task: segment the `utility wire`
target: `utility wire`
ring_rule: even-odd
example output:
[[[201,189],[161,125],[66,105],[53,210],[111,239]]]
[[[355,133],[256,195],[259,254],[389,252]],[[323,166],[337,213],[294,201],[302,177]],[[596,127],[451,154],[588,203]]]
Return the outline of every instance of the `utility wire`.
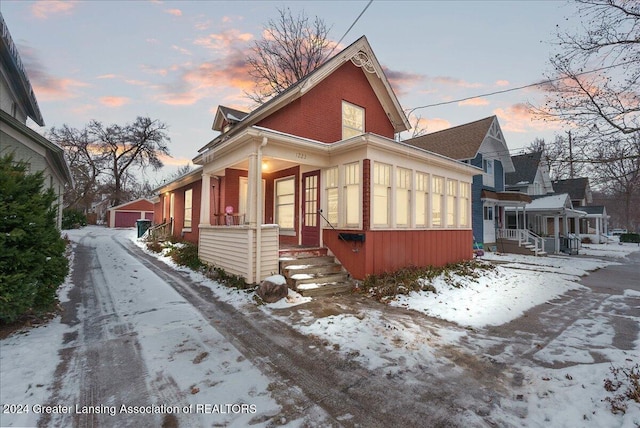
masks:
[[[327,56],[327,58],[330,58],[333,52],[340,44],[346,36],[355,25],[361,17],[369,7],[372,4],[373,0],[370,0],[358,16],[353,22],[340,39],[334,46]]]
[[[511,92],[524,89],[531,87],[540,86],[545,84],[563,80],[565,77],[557,77],[559,78],[550,79],[534,83],[521,86],[488,93],[447,101],[416,107],[409,109],[406,115],[407,117],[416,110],[420,109],[452,104],[476,98],[485,97]],[[637,60],[632,60],[630,61],[624,62],[575,74],[575,76],[579,76],[592,73],[625,65],[635,62]]]

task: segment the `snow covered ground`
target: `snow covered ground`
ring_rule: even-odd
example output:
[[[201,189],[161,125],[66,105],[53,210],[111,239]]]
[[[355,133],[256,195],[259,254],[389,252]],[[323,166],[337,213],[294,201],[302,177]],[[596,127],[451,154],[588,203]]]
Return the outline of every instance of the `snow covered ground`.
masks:
[[[579,282],[579,277],[597,269],[619,262],[629,253],[640,250],[636,244],[594,245],[584,247],[582,253],[590,257],[540,257],[488,254],[483,258],[496,262],[498,266],[476,281],[459,278],[462,287],[452,288],[440,278],[433,283],[438,293],[423,292],[397,298],[391,305],[408,310],[404,319],[390,318],[380,311],[333,315],[317,318],[303,305],[311,300],[291,291],[286,299],[261,307],[263,311],[289,324],[289,318],[281,315],[282,308],[293,308],[304,320],[293,325],[302,333],[323,339],[336,349],[372,370],[384,369],[387,373],[424,366],[438,367],[444,364],[434,350],[446,346],[469,348],[481,353],[500,341],[506,350],[499,357],[509,364],[522,363],[504,340],[482,335],[485,328],[502,325],[519,317],[529,309],[553,300],[571,290],[588,290]],[[578,320],[534,355],[534,361],[520,367],[523,377],[522,385],[514,389],[512,400],[505,400],[496,412],[499,425],[553,427],[636,427],[640,426],[640,405],[627,401],[629,408],[626,414],[611,414],[604,399],[613,395],[603,389],[604,378],[611,378],[610,367],[628,367],[640,361],[640,340],[638,336],[624,351],[613,345],[611,317],[618,314],[628,322],[640,324],[640,292],[627,290],[622,295],[611,296],[604,301],[591,319]],[[57,363],[57,358],[45,358],[32,352],[36,348],[50,350],[51,356],[60,348],[66,328],[57,318],[47,325],[22,334],[16,334],[1,341],[0,374],[2,381],[0,402],[13,404],[45,402]],[[155,255],[161,260],[179,270],[188,272],[194,282],[207,286],[218,298],[239,308],[256,304],[251,294],[227,288],[199,274],[177,266],[166,257]],[[263,394],[267,382],[257,380],[251,385],[239,381],[235,392],[237,399],[248,402]],[[420,323],[411,323],[411,318],[421,314],[452,322],[432,330],[425,330]],[[216,359],[218,365],[231,364],[230,374],[244,370],[242,359],[208,354],[208,359]],[[182,322],[182,330],[171,329],[167,333],[176,334],[176,347],[183,338],[178,332],[188,330],[195,324]],[[188,383],[197,384],[196,374],[189,371],[184,367]],[[214,341],[219,339],[201,337],[201,333],[194,333],[193,341]],[[584,350],[590,346],[596,347],[601,358],[595,359],[593,354]],[[38,419],[12,419],[16,423],[30,425]],[[159,365],[173,364],[180,373],[179,362],[158,361]],[[68,283],[61,288],[61,301],[72,284]],[[130,237],[140,248],[144,247],[131,230]],[[547,368],[559,360],[565,367],[558,369]],[[266,396],[264,407],[276,407]],[[143,344],[152,355],[152,341]],[[223,398],[213,395],[208,398],[212,403]],[[9,425],[2,417],[0,425]],[[635,316],[627,315],[636,308]]]

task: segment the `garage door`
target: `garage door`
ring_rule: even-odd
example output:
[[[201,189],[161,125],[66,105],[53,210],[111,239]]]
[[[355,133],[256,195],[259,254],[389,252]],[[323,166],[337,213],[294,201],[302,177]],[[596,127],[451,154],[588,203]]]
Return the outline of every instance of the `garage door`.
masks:
[[[140,218],[141,214],[140,212],[130,212],[116,211],[115,216],[115,228],[122,227],[136,227],[136,221]]]

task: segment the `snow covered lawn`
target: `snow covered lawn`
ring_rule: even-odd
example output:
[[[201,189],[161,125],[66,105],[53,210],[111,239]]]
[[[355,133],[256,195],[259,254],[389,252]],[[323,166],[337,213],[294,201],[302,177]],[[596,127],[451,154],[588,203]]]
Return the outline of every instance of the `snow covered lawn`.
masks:
[[[503,344],[505,351],[497,357],[507,364],[524,363],[506,340],[482,335],[486,327],[499,326],[519,317],[529,309],[553,300],[571,290],[585,289],[578,281],[580,276],[614,263],[640,248],[636,244],[602,245],[589,244],[581,252],[591,257],[540,257],[488,254],[483,258],[499,265],[475,281],[462,277],[455,280],[463,286],[454,289],[440,277],[433,282],[438,293],[422,292],[399,297],[390,304],[400,309],[407,308],[404,316],[390,315],[381,310],[317,317],[303,305],[311,300],[291,291],[286,299],[261,307],[263,311],[306,334],[321,338],[334,349],[371,370],[383,370],[390,376],[400,372],[409,377],[412,371],[429,367],[437,377],[450,369],[451,364],[437,349],[453,347],[480,357],[496,344]],[[523,383],[515,388],[511,400],[506,398],[491,412],[498,425],[523,426],[618,426],[631,428],[640,426],[640,406],[631,402],[626,414],[612,415],[604,399],[609,395],[603,388],[603,379],[611,377],[610,366],[622,367],[640,361],[640,341],[638,337],[623,350],[613,345],[611,322],[615,316],[638,325],[640,316],[624,315],[640,307],[640,293],[628,289],[622,296],[611,296],[603,302],[593,319],[576,321],[560,335],[535,353],[532,363],[522,365]],[[0,374],[3,385],[21,385],[8,391],[2,387],[1,403],[42,402],[46,400],[57,362],[56,358],[36,358],[31,349],[50,349],[53,356],[59,348],[67,328],[56,318],[46,326],[31,330],[27,335],[17,334],[1,341]],[[131,240],[146,251],[174,268],[188,273],[193,281],[209,288],[221,300],[241,309],[247,305],[256,305],[252,293],[228,288],[200,274],[175,265],[168,257],[149,252],[131,230]],[[185,383],[197,384],[196,373],[179,366],[179,361],[155,361],[152,355],[162,349],[153,349],[151,340],[144,342],[154,369],[173,367],[171,371],[183,372],[189,375]],[[250,400],[264,391],[266,380],[261,380],[252,389],[239,385],[238,396]],[[281,313],[287,307],[301,315],[303,322],[295,323]],[[206,357],[219,364],[234,360],[228,355],[223,361],[210,353]],[[177,334],[198,324],[191,321],[181,323],[183,330],[171,330]],[[218,340],[194,332],[200,342]],[[565,363],[566,367],[558,369],[547,368],[557,362]],[[276,407],[267,397],[263,397],[265,408]],[[451,322],[436,324],[423,315]],[[61,290],[61,301],[72,284],[68,283]],[[29,426],[38,419],[20,419]],[[214,402],[220,398],[212,394],[209,401]],[[597,354],[588,351],[589,347],[597,349]],[[234,376],[238,371],[230,369],[229,375]],[[182,336],[175,336],[175,346]]]

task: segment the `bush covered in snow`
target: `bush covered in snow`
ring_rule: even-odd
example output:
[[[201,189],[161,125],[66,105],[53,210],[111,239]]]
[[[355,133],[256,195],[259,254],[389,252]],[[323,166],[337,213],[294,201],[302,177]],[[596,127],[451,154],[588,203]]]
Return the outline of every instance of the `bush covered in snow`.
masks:
[[[385,273],[377,275],[369,275],[364,281],[360,290],[380,301],[386,301],[398,295],[407,295],[414,291],[426,291],[437,292],[432,283],[434,279],[443,276],[446,282],[455,287],[459,287],[455,277],[479,278],[483,270],[494,269],[493,265],[483,262],[475,260],[470,260],[441,267],[428,266],[426,267],[407,267],[394,272]]]
[[[56,194],[52,188],[44,189],[43,173],[27,174],[27,163],[14,161],[13,156],[7,155],[0,158],[0,249],[0,322],[13,322],[25,313],[32,312],[38,313],[50,310],[56,302],[56,291],[63,282],[68,272],[68,261],[65,255],[66,244],[56,226]]]

